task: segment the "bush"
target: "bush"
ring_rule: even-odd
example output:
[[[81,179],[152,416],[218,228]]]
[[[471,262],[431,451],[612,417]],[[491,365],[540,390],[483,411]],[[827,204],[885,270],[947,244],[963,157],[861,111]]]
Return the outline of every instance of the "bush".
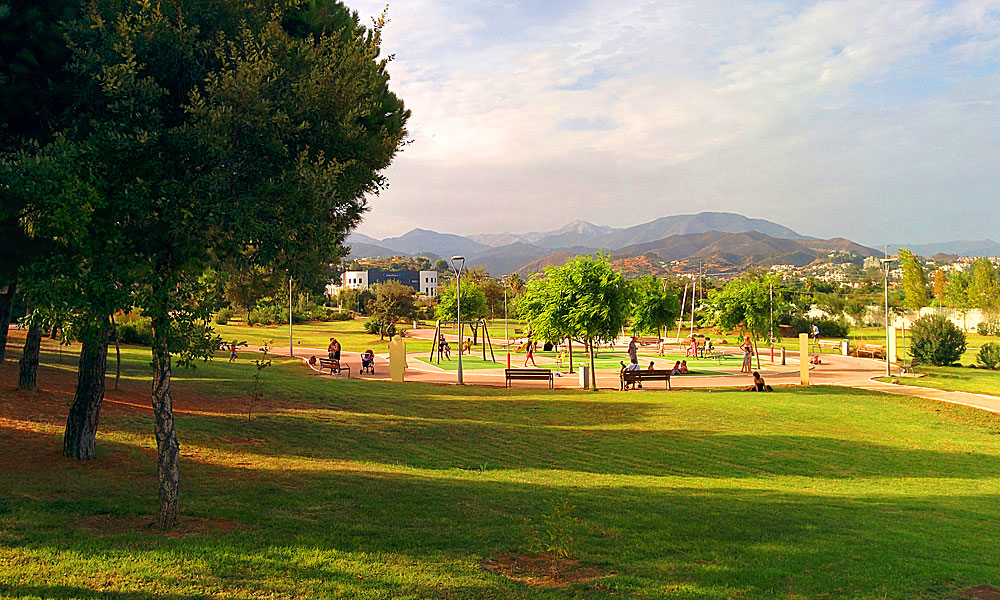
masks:
[[[977,331],[980,335],[989,336],[1000,336],[1000,319],[992,318],[991,319],[985,320],[979,323],[977,327]]]
[[[966,336],[958,327],[947,318],[937,315],[926,315],[915,322],[912,329],[912,336],[911,353],[914,359],[927,363],[940,366],[952,364],[959,360],[966,349]]]
[[[247,320],[249,325],[276,325],[287,324],[287,307],[282,311],[282,307],[274,305],[258,304],[258,306],[249,312]]]
[[[996,369],[999,364],[1000,366],[1000,344],[991,342],[982,345],[980,350],[977,355],[977,362],[983,367],[989,369]]]
[[[141,317],[131,321],[116,324],[117,336],[119,343],[138,345],[151,346],[153,337],[152,330],[151,319]]]
[[[233,316],[235,312],[229,308],[223,308],[216,313],[215,318],[215,323],[222,325],[226,325]]]

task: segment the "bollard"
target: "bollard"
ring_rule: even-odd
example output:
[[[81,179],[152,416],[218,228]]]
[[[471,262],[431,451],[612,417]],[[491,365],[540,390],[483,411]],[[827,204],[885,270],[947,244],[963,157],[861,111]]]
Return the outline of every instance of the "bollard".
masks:
[[[403,339],[399,337],[395,337],[389,344],[390,358],[390,366],[389,364],[390,377],[393,382],[403,382],[405,378],[405,372],[407,364],[406,357],[406,345]]]
[[[784,346],[782,346],[781,349],[781,365],[784,366],[786,365],[786,351]]]

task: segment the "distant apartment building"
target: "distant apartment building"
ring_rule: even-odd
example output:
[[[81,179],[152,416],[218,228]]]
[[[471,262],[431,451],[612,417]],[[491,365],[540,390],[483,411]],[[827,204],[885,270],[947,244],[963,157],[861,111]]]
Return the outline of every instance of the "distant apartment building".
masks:
[[[367,289],[371,286],[391,281],[396,281],[430,297],[437,296],[438,276],[437,271],[416,271],[412,270],[394,271],[366,270],[362,271],[346,271],[341,276],[340,286],[330,286],[330,288],[351,289]]]

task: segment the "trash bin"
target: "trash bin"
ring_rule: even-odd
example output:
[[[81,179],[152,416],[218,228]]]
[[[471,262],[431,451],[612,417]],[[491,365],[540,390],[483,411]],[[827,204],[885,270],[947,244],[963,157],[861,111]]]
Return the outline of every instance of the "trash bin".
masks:
[[[590,386],[590,371],[589,366],[580,366],[579,369],[579,380],[581,389],[588,389]]]

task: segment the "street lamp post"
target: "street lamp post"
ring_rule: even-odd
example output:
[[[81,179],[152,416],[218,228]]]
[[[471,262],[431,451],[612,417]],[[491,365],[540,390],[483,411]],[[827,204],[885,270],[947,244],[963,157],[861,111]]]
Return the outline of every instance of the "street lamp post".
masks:
[[[461,322],[460,306],[461,286],[461,272],[464,268],[465,256],[458,255],[451,258],[452,265],[455,270],[457,279],[456,310],[456,314],[459,330],[458,351],[458,360],[457,383],[464,386],[463,375],[462,357]]]
[[[886,377],[891,376],[891,371],[889,351],[891,345],[889,337],[890,333],[889,316],[888,291],[888,275],[893,259],[888,258],[884,258],[880,260],[884,275],[884,290],[885,312],[885,335],[886,343],[885,347],[886,367]]]
[[[510,369],[510,355],[509,344],[508,321],[507,294],[507,286],[509,282],[509,274],[500,278],[504,288],[504,310],[505,332],[505,341],[504,343],[507,349],[507,368]]]

